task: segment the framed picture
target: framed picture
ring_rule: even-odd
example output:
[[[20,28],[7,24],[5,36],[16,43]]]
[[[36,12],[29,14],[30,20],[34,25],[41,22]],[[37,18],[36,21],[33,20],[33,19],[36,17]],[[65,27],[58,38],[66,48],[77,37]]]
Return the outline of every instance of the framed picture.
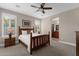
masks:
[[[25,27],[30,27],[31,25],[30,21],[28,20],[24,20],[23,18],[22,22],[22,26]]]
[[[59,25],[56,25],[56,31],[59,31]]]

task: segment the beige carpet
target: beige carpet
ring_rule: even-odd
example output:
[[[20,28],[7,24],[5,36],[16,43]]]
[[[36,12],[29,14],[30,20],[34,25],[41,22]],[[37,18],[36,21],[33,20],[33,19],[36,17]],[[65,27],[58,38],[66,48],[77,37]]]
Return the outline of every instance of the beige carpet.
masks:
[[[75,47],[63,44],[56,42],[52,42],[52,45],[50,47],[46,46],[38,50],[33,52],[32,56],[75,56],[76,55],[75,51],[76,53]],[[5,48],[0,48],[0,56],[30,56],[30,55],[25,47],[21,44],[17,44],[17,45]]]

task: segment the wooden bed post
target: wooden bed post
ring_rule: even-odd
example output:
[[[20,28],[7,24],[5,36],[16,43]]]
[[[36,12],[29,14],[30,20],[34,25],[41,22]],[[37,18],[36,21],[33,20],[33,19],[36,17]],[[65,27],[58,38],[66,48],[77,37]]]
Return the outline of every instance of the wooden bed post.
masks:
[[[30,54],[32,54],[32,33],[30,33]]]
[[[49,45],[50,47],[50,32],[49,30],[48,35]]]

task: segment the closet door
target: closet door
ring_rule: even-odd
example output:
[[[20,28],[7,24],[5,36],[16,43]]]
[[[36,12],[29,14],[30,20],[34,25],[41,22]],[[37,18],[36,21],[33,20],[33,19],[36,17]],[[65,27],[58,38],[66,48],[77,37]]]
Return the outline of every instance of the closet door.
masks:
[[[79,31],[76,31],[76,55],[79,56]]]

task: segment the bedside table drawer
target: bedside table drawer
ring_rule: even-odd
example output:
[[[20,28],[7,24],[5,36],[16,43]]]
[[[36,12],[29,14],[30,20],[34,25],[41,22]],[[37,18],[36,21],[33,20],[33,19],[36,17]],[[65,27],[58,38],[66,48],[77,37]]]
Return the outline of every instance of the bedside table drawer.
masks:
[[[10,38],[12,39],[7,38],[9,39],[5,39],[5,47],[6,47],[10,46],[15,45],[15,38]]]

